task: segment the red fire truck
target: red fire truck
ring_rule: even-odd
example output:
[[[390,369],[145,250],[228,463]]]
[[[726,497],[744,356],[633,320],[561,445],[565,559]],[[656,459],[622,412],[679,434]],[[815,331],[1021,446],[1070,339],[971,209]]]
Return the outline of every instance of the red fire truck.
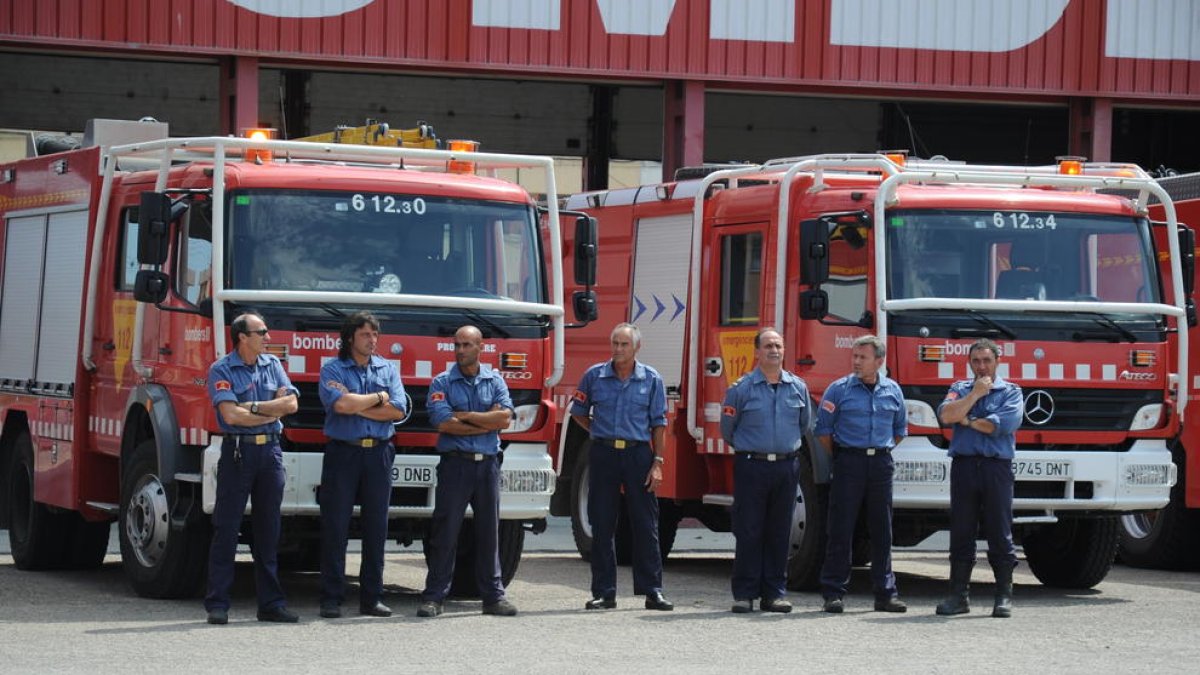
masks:
[[[1193,410],[1185,418],[1179,434],[1169,445],[1179,472],[1179,481],[1172,491],[1169,504],[1159,511],[1130,514],[1121,519],[1121,559],[1128,564],[1147,567],[1180,568],[1200,568],[1200,419]],[[1194,226],[1200,224],[1200,173],[1162,177],[1158,182],[1170,197],[1178,220]],[[1194,329],[1190,336],[1189,370],[1186,377],[1193,393],[1200,384],[1200,379],[1195,370],[1200,361],[1200,355],[1197,351],[1200,335]],[[1168,219],[1167,204],[1151,201],[1150,216],[1160,221]],[[1190,293],[1195,285],[1195,277],[1184,277],[1185,292]],[[1185,256],[1195,252],[1185,245]]]
[[[318,370],[339,351],[339,327],[347,314],[369,308],[383,323],[378,353],[398,363],[412,412],[397,428],[389,536],[405,544],[425,537],[433,505],[436,436],[423,405],[429,381],[454,361],[452,337],[457,326],[475,323],[488,339],[483,361],[499,369],[510,385],[517,416],[503,435],[501,559],[506,584],[517,570],[526,531],[543,529],[555,478],[548,449],[555,412],[548,388],[559,380],[564,362],[561,258],[545,258],[540,236],[559,246],[558,211],[551,158],[246,138],[169,138],[164,123],[95,121],[83,148],[0,166],[0,421],[0,523],[8,526],[14,560],[21,569],[92,567],[103,561],[112,520],[117,522],[124,569],[137,594],[159,597],[188,596],[203,579],[221,438],[206,392],[207,367],[230,348],[227,324],[246,307],[260,310],[272,330],[269,351],[279,357],[301,393],[299,412],[284,419],[284,551],[292,562],[309,566],[317,561],[323,413],[317,393]],[[544,210],[519,185],[483,175],[499,166],[544,171],[548,194]],[[469,592],[472,566],[469,534],[460,545],[457,588]]]
[[[632,321],[645,336],[640,358],[663,373],[670,401],[660,535],[665,554],[671,547],[680,517],[694,517],[716,531],[729,529],[733,457],[718,428],[725,389],[753,365],[753,336],[760,325],[781,328],[794,372],[806,379],[816,402],[830,382],[850,371],[850,344],[870,332],[887,340],[887,367],[905,393],[910,435],[895,449],[895,542],[911,546],[948,526],[949,461],[945,454],[952,431],[941,426],[934,412],[952,381],[969,377],[967,347],[981,336],[996,340],[1004,350],[1000,375],[1023,385],[1026,415],[1017,436],[1015,526],[1032,571],[1045,585],[1091,587],[1106,577],[1118,546],[1118,515],[1165,505],[1177,474],[1166,442],[1177,433],[1190,383],[1174,375],[1187,369],[1188,347],[1183,278],[1195,273],[1181,256],[1174,222],[1152,226],[1145,209],[1149,194],[1170,202],[1161,187],[1137,166],[1089,164],[1071,159],[1050,167],[979,166],[885,154],[791,158],[718,170],[666,184],[582,194],[569,198],[566,206],[595,216],[600,227],[599,323],[567,335],[571,360],[554,396],[562,408],[587,364],[608,358],[608,330],[619,321]],[[792,588],[814,589],[823,554],[829,459],[819,452],[805,455],[797,494],[789,575]],[[559,480],[551,512],[572,516],[580,552],[587,556],[591,540],[586,517],[587,437],[567,416],[560,419],[556,464]],[[1106,187],[1133,190],[1134,199],[1099,193]]]

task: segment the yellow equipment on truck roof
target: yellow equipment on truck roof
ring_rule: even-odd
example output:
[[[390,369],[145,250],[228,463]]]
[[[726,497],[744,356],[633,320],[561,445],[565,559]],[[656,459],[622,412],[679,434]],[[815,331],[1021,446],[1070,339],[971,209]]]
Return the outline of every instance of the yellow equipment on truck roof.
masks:
[[[294,140],[323,143],[336,143],[370,145],[410,148],[437,149],[440,144],[432,125],[420,120],[415,128],[392,130],[387,123],[369,119],[364,126],[354,127],[340,125],[332,132],[300,138]]]

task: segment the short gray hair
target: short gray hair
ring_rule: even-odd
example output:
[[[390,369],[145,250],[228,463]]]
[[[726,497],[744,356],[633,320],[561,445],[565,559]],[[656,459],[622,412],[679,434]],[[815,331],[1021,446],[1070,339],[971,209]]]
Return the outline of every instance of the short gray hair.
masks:
[[[970,346],[968,353],[968,356],[975,351],[985,349],[992,351],[996,359],[999,360],[1001,356],[1001,351],[997,343],[987,338],[980,338]]]
[[[853,341],[852,348],[857,348],[863,346],[873,346],[876,358],[885,358],[887,349],[884,340],[874,335],[869,334],[861,336]]]
[[[610,334],[610,341],[617,332],[623,330],[628,330],[630,334],[635,347],[640,347],[641,339],[641,333],[639,328],[634,324],[626,322],[622,322],[615,326]]]

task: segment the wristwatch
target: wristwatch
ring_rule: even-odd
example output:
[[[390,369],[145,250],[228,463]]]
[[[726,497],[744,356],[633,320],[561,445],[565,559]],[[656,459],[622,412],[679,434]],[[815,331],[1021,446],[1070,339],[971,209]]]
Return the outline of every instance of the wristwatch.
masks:
[[[961,425],[969,428],[976,418],[973,417],[964,417],[960,422]]]
[[[257,401],[251,403],[250,410],[251,413],[257,415],[259,411],[259,406]]]

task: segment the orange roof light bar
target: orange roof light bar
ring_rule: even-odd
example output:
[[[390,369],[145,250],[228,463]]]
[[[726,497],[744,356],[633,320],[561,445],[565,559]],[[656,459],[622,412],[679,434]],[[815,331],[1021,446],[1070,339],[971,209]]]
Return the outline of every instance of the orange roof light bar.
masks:
[[[447,147],[451,152],[460,153],[470,153],[477,152],[479,148],[479,142],[471,140],[448,140]],[[447,162],[447,171],[453,173],[471,174],[475,172],[476,164],[473,162],[453,159]]]
[[[1056,158],[1058,165],[1058,172],[1063,175],[1071,175],[1075,176],[1082,175],[1086,158],[1077,156],[1061,156]]]
[[[264,141],[276,139],[276,130],[272,128],[247,128],[242,131],[242,137],[254,141]],[[262,163],[271,161],[273,157],[272,151],[265,149],[257,149],[247,148],[244,155],[245,161],[251,162]]]

